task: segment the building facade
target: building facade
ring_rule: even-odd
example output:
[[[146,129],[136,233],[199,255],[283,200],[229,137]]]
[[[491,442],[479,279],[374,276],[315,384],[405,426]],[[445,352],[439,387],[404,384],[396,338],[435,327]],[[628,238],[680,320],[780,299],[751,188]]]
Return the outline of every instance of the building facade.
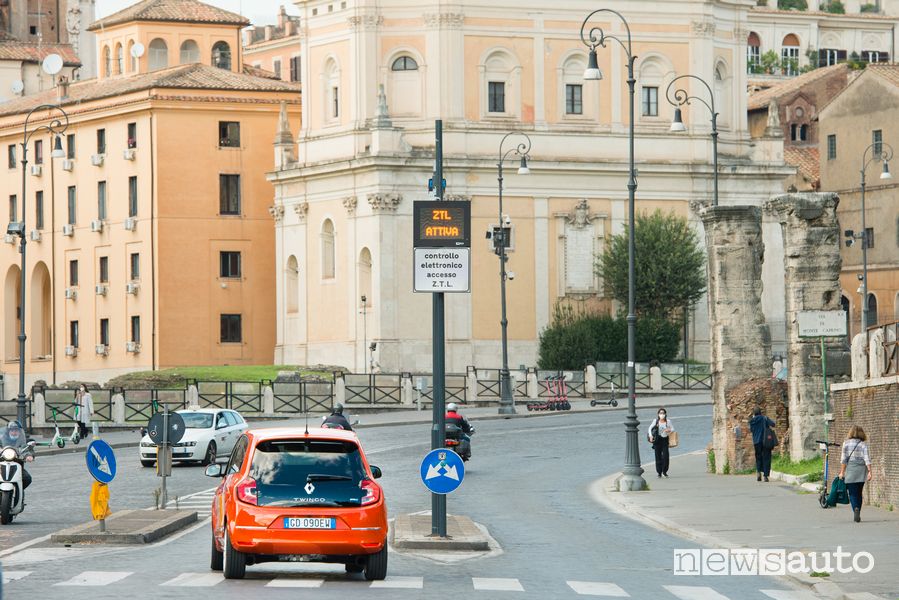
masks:
[[[244,58],[246,64],[271,72],[277,77],[285,81],[300,82],[301,69],[300,64],[300,21],[298,17],[288,15],[282,5],[279,11],[276,24],[251,27],[244,31]]]
[[[500,353],[499,264],[482,232],[498,225],[497,163],[504,134],[516,130],[530,136],[530,175],[517,176],[512,162],[504,175],[504,208],[513,228],[508,268],[517,275],[508,285],[510,364],[535,365],[539,338],[559,303],[612,312],[620,308],[605,295],[593,263],[611,235],[625,231],[627,211],[628,101],[625,52],[613,41],[597,52],[604,80],[583,81],[588,51],[578,38],[582,20],[596,7],[581,1],[551,7],[532,1],[448,8],[403,0],[387,6],[368,0],[341,2],[312,0],[296,2],[301,11],[300,52],[304,93],[302,127],[297,134],[279,132],[275,170],[268,176],[275,186],[277,305],[276,361],[339,364],[361,371],[369,360],[367,344],[377,342],[376,362],[385,370],[429,370],[431,357],[431,297],[412,293],[412,202],[429,198],[427,183],[434,169],[435,119],[442,119],[446,197],[471,201],[473,236],[471,294],[451,295],[447,301],[447,365],[456,373],[469,365],[498,366]],[[781,180],[793,171],[783,164],[782,140],[751,140],[746,120],[746,43],[752,1],[687,0],[672,2],[610,2],[629,22],[636,62],[636,155],[639,173],[636,207],[640,211],[664,210],[683,215],[701,232],[690,202],[712,202],[710,115],[699,101],[685,108],[690,134],[669,134],[674,109],[665,98],[666,87],[676,76],[689,73],[702,77],[713,88],[719,115],[721,204],[759,204],[781,189]],[[780,226],[766,222],[766,312],[770,322],[784,323]],[[708,357],[707,309],[703,300],[693,308],[689,356]],[[615,35],[628,35],[619,19],[607,14],[590,22]],[[685,87],[697,97],[708,93],[696,82]],[[513,136],[503,151],[524,140]]]
[[[270,212],[272,188],[264,176],[272,162],[272,148],[280,107],[298,123],[299,89],[296,85],[243,73],[239,30],[248,23],[243,17],[191,0],[181,0],[179,12],[172,12],[168,2],[143,2],[96,23],[100,77],[0,105],[0,143],[6,160],[0,174],[0,187],[8,197],[10,222],[21,220],[23,209],[28,243],[26,274],[26,382],[101,381],[130,370],[182,365],[271,363],[274,343],[274,247]],[[0,270],[3,274],[2,335],[7,386],[13,385],[18,353],[20,253],[15,235],[0,247]],[[50,159],[53,140],[41,132],[29,142],[25,195],[21,195],[21,145],[25,113],[43,103],[59,104],[69,115],[64,144],[66,159]],[[56,114],[41,110],[32,117],[32,124],[46,123]],[[148,51],[131,54],[130,49],[142,46]]]

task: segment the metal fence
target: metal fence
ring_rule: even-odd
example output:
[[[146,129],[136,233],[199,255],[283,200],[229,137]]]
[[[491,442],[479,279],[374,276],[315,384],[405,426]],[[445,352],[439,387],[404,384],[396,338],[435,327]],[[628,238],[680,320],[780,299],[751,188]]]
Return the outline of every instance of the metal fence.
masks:
[[[667,390],[710,390],[712,386],[712,376],[710,370],[710,366],[706,364],[682,364],[664,363],[660,365],[662,384],[662,389]]]
[[[899,374],[899,321],[888,323],[879,326],[883,329],[884,339],[882,346],[884,355],[884,371],[883,376],[886,376]]]
[[[618,388],[623,388],[627,386],[627,375],[625,363],[605,362],[599,362],[595,364],[596,374],[596,385],[597,389],[608,388],[611,384]],[[651,385],[649,369],[649,365],[644,363],[639,363],[635,365],[635,389],[651,389]]]
[[[170,411],[183,409],[187,407],[187,389],[129,389],[121,391],[124,401],[124,413],[125,422],[132,423],[146,423],[157,412],[163,411],[164,406]]]
[[[560,378],[564,376],[564,394],[569,398],[583,398],[587,397],[585,375],[584,371],[561,371],[537,370],[538,397],[543,398],[555,397],[562,394],[558,383]]]
[[[474,367],[469,367],[468,372],[474,372],[476,376],[476,393],[478,397],[493,398],[501,398],[501,369],[478,369]],[[527,380],[517,380],[514,376],[514,374],[510,374],[513,388],[513,397],[527,397]]]
[[[352,374],[348,373],[343,375],[345,386],[345,399],[347,404],[398,404],[402,404],[402,383],[403,375],[399,373],[387,374],[383,373],[375,374]]]
[[[44,395],[45,409],[45,419],[49,421],[53,420],[55,410],[55,422],[60,423],[72,423],[77,420],[75,398],[75,389],[53,389],[34,386],[32,390],[32,398],[35,392]],[[106,422],[113,422],[112,408],[112,403],[113,389],[90,389],[90,393],[93,407],[93,412],[91,416],[91,421]]]
[[[467,388],[467,378],[465,374],[445,374],[445,402],[449,403],[452,402],[459,404],[466,404],[468,399]],[[411,374],[413,381],[419,378],[426,378],[432,383],[421,390],[421,398],[422,402],[429,402],[433,401],[433,376],[429,374]]]
[[[274,400],[274,412],[279,413],[289,413],[298,414],[320,410],[330,412],[333,407],[335,394],[334,389],[334,381],[306,380],[292,382],[272,382],[272,389]]]

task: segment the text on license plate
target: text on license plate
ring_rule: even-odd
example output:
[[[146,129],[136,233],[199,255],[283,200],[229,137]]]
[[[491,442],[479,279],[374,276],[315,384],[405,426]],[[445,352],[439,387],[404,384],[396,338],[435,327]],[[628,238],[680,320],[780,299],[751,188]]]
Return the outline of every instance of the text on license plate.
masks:
[[[336,519],[332,518],[300,517],[284,517],[284,528],[289,529],[335,529],[336,525]]]

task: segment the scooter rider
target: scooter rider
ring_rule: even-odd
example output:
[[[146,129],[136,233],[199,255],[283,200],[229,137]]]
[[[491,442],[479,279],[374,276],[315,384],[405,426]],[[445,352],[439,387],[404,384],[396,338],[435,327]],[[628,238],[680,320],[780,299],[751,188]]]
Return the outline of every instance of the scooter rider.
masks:
[[[24,432],[18,421],[13,420],[9,422],[6,428],[2,430],[2,435],[0,435],[0,447],[6,447],[10,446],[18,449],[26,446],[27,442]],[[23,465],[22,472],[23,490],[31,484],[32,478]],[[30,454],[25,457],[26,462],[31,462],[34,458]]]
[[[343,414],[344,408],[341,403],[337,403],[332,410],[332,413],[324,420],[323,424],[326,426],[330,425],[341,428],[348,431],[353,431],[350,423]]]
[[[445,423],[448,425],[454,425],[460,428],[463,434],[461,441],[464,446],[463,452],[471,453],[471,449],[470,436],[474,431],[470,424],[458,411],[458,405],[455,403],[448,403],[446,407],[447,411],[445,417]]]

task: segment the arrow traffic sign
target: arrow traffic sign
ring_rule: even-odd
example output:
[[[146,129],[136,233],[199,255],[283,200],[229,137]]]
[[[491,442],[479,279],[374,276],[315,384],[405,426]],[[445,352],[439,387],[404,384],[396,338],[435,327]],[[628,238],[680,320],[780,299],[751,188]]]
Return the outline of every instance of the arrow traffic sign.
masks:
[[[460,456],[453,451],[445,448],[438,448],[428,453],[421,462],[420,473],[423,484],[432,492],[438,494],[447,494],[456,490],[461,484],[464,478],[464,464]]]
[[[102,440],[94,440],[89,446],[86,453],[86,460],[89,473],[93,476],[95,480],[106,485],[114,479],[116,472],[116,460],[113,450],[109,444]]]

